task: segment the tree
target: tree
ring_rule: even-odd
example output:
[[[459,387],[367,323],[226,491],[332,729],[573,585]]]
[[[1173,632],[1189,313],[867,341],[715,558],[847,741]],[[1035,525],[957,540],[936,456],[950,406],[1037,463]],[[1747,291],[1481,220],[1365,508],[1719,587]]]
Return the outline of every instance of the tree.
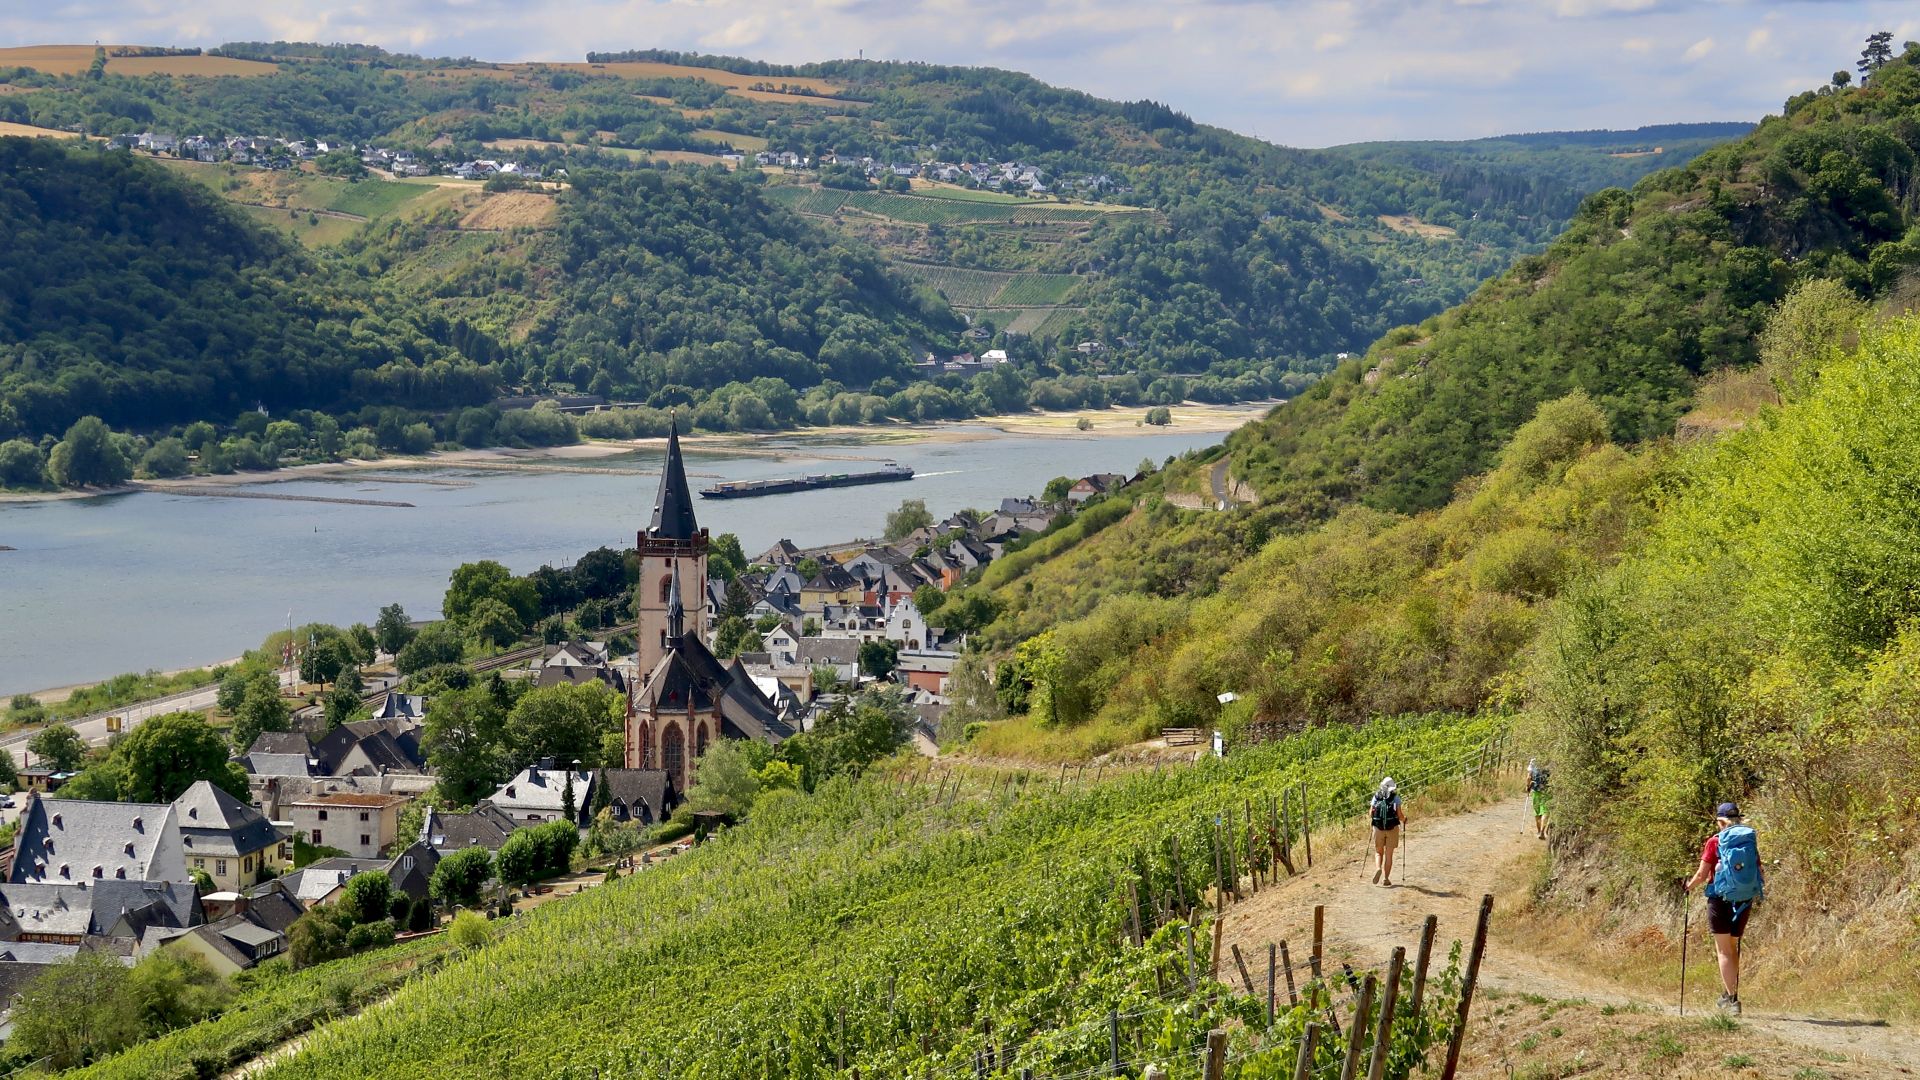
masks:
[[[698,761],[694,783],[688,794],[688,801],[696,810],[717,812],[736,817],[745,814],[750,808],[760,783],[755,765],[743,740],[723,739],[711,747]]]
[[[44,722],[48,715],[48,710],[37,698],[30,694],[17,694],[11,699],[6,721],[13,726],[28,726]]]
[[[229,730],[229,736],[236,752],[245,753],[262,732],[285,732],[290,729],[291,707],[280,694],[277,677],[268,674],[251,680],[240,707]]]
[[[1092,420],[1087,417],[1080,417],[1076,422],[1076,429],[1080,431],[1090,431],[1094,427]]]
[[[449,906],[471,906],[478,903],[481,889],[494,872],[492,854],[482,847],[468,847],[446,856],[438,863],[430,881],[430,893],[437,902]]]
[[[1164,406],[1156,406],[1147,410],[1145,417],[1146,424],[1153,426],[1169,426],[1172,422],[1172,415],[1170,409]]]
[[[357,155],[351,149],[341,148],[314,157],[314,167],[320,174],[356,180],[368,176],[368,171]]]
[[[176,712],[144,721],[113,746],[107,757],[121,766],[119,800],[150,803],[172,802],[199,780],[208,780],[243,802],[251,800],[246,775],[237,763],[230,761],[226,741],[196,712]]]
[[[525,631],[525,626],[514,610],[499,600],[488,597],[476,602],[468,611],[464,624],[475,639],[485,645],[501,648],[516,642]]]
[[[340,924],[335,913],[322,907],[310,910],[296,919],[288,931],[288,946],[292,967],[297,970],[344,956],[348,949],[345,929]]]
[[[450,621],[431,624],[419,632],[396,654],[395,667],[401,674],[410,674],[436,665],[456,663],[465,655],[465,645],[458,626]]]
[[[504,565],[492,560],[482,561],[464,564],[454,571],[443,601],[443,614],[450,620],[465,624],[475,606],[483,599],[491,598],[499,601],[513,610],[524,627],[540,617],[540,603],[538,591],[529,580],[514,577]]]
[[[189,468],[188,451],[183,441],[173,436],[157,440],[140,460],[139,471],[143,476],[159,478],[177,477],[185,474]]]
[[[45,1057],[55,1069],[69,1069],[130,1044],[142,1035],[139,1019],[126,1005],[121,989],[129,973],[109,950],[83,949],[73,957],[53,965],[26,985],[12,1009],[13,1029],[12,1047],[34,1057]]]
[[[708,564],[710,574],[714,577],[731,582],[747,568],[747,560],[738,536],[732,533],[723,533],[714,540],[709,549]]]
[[[898,509],[888,513],[884,533],[885,538],[890,541],[902,539],[914,531],[931,526],[934,518],[923,499],[908,499],[903,501]]]
[[[1851,83],[1852,77],[1851,72],[1842,69],[1834,72],[1831,81],[1833,86],[1837,88],[1845,88]]]
[[[1072,478],[1065,476],[1057,476],[1048,482],[1043,490],[1042,499],[1045,503],[1056,504],[1065,501],[1074,482]]]
[[[743,581],[737,577],[727,582],[719,613],[722,618],[745,619],[753,605],[752,595]]]
[[[622,728],[625,704],[620,694],[598,681],[575,685],[564,684],[528,690],[514,705],[505,723],[505,740],[512,764],[523,764],[550,757],[557,762],[582,761],[593,767],[600,762],[603,736]]]
[[[17,789],[19,782],[17,766],[11,751],[0,747],[0,786],[10,791]]]
[[[200,956],[182,949],[155,949],[126,971],[126,982],[122,989],[123,998],[139,1020],[144,1035],[149,1037],[196,1022],[216,1012],[231,995],[231,987]]]
[[[1871,34],[1866,40],[1866,46],[1857,65],[1864,82],[1871,74],[1893,59],[1891,43],[1893,35],[1891,31],[1881,31]]]
[[[45,766],[59,772],[72,772],[79,768],[88,750],[87,744],[71,726],[62,723],[48,726],[34,735],[27,745],[28,751]]]
[[[804,581],[812,581],[821,574],[822,566],[818,559],[811,557],[807,557],[800,560],[794,567],[796,574]]]
[[[360,694],[342,685],[337,687],[326,696],[324,703],[324,715],[329,731],[354,720],[361,709]]]
[[[438,789],[451,805],[469,805],[491,793],[509,772],[502,748],[505,707],[483,687],[477,686],[462,690],[446,691],[434,697],[421,734],[421,746],[438,777]]]
[[[715,629],[714,654],[721,659],[729,659],[742,652],[758,651],[764,646],[764,639],[744,618],[726,617],[721,619]]]
[[[884,679],[891,674],[897,662],[899,647],[897,643],[889,640],[870,640],[862,643],[858,653],[858,661],[861,672],[871,677]]]
[[[401,604],[395,603],[381,608],[373,630],[376,643],[380,651],[395,657],[416,635]]]
[[[111,429],[98,417],[84,416],[69,427],[63,440],[55,446],[49,457],[48,471],[55,483],[65,487],[115,486],[122,483],[131,475],[128,463],[113,439]]]
[[[522,829],[510,835],[502,845],[497,858],[497,875],[502,882],[515,885],[523,885],[535,879],[539,874],[539,862],[535,840],[530,829]]]
[[[23,439],[0,442],[0,487],[37,488],[44,486],[47,482],[45,457],[36,445]]]
[[[370,923],[388,917],[394,893],[388,875],[381,871],[367,871],[351,876],[344,888],[338,905],[342,911],[349,913],[355,923]]]

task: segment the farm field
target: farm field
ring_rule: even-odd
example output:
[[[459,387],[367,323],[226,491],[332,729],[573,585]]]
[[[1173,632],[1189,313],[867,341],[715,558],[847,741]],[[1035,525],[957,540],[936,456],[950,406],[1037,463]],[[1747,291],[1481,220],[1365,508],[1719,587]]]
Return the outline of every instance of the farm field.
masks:
[[[108,57],[107,70],[116,75],[139,76],[158,74],[177,76],[256,76],[270,74],[278,69],[276,64],[234,58],[202,55],[196,56]],[[0,48],[0,67],[24,67],[56,75],[76,75],[86,72],[94,59],[95,45],[41,45]],[[126,46],[106,46],[110,50]]]
[[[478,205],[460,220],[461,229],[494,231],[515,228],[539,228],[549,225],[557,211],[557,202],[553,196],[521,191],[501,193],[485,196]]]
[[[990,1053],[995,1075],[1090,1076],[1110,1059],[1110,1011],[1128,1064],[1159,1060],[1187,1080],[1207,1029],[1227,1027],[1244,1077],[1281,1075],[1312,1006],[1281,1010],[1270,1028],[1264,999],[1214,982],[1205,969],[1183,978],[1189,922],[1204,942],[1213,913],[1183,911],[1216,877],[1214,821],[1232,815],[1220,852],[1232,880],[1271,853],[1247,826],[1247,809],[1308,784],[1318,820],[1355,815],[1385,755],[1413,787],[1451,775],[1499,729],[1496,719],[1430,718],[1324,730],[1185,767],[1108,778],[989,772],[924,777],[919,764],[831,782],[813,795],[762,797],[749,820],[679,858],[532,912],[515,932],[404,986],[387,1005],[325,1025],[255,1077],[772,1076],[809,1080],[850,1076],[956,1076]],[[1430,986],[1427,1039],[1447,1030],[1454,981],[1442,961]],[[1140,945],[1130,935],[1130,896],[1140,897]],[[1420,1057],[1416,1024],[1406,1023],[1408,1058]],[[1331,1039],[1323,1050],[1333,1062],[1345,1047]]]
[[[1064,302],[1075,286],[1085,279],[1078,275],[1023,272],[988,271],[915,263],[899,263],[902,271],[940,291],[953,306],[965,308],[992,308],[1054,307]]]
[[[766,149],[768,142],[767,138],[714,129],[697,129],[691,134],[719,143],[728,144],[745,153],[757,153]]]
[[[71,139],[82,138],[77,133],[10,122],[0,122],[0,136],[41,137]]]
[[[1402,233],[1430,239],[1448,239],[1457,237],[1457,231],[1449,227],[1430,224],[1410,215],[1384,215],[1378,215],[1378,220],[1389,228]]]
[[[249,216],[264,225],[289,233],[302,245],[308,247],[325,247],[343,242],[356,233],[364,222],[352,218],[316,215],[310,212],[254,205],[244,205],[240,208]]]
[[[515,138],[493,140],[486,143],[488,147],[501,150],[513,150],[533,148],[586,149],[582,143],[559,143],[542,140]],[[602,152],[637,159],[645,158],[649,151],[630,148],[601,145],[596,148]]]

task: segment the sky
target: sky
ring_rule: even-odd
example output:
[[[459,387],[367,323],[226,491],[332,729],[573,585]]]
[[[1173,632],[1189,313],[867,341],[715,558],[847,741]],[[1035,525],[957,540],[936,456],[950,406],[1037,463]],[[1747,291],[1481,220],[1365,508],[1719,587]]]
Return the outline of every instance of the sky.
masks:
[[[589,49],[664,48],[724,53],[786,63],[854,56],[1004,67],[1111,99],[1157,99],[1204,121],[1288,145],[1311,147],[1378,139],[1457,139],[1526,131],[1635,127],[1650,123],[1757,119],[1855,62],[1867,33],[1891,29],[1895,44],[1920,37],[1920,4],[1912,0],[780,0],[7,0],[0,4],[0,44],[103,43],[213,46],[231,40],[350,41],[399,51],[500,60],[581,60]]]

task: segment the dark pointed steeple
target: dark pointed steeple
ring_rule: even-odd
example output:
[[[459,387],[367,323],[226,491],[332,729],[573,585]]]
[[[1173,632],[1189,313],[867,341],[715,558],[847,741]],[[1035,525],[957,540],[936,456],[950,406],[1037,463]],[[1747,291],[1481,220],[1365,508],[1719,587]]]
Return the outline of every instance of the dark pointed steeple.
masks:
[[[693,507],[692,493],[688,485],[677,435],[677,415],[672,419],[666,459],[648,534],[659,539],[692,540],[699,534]]]
[[[676,640],[684,636],[684,608],[681,585],[681,578],[677,560],[672,569],[667,611],[667,633],[669,640]]]

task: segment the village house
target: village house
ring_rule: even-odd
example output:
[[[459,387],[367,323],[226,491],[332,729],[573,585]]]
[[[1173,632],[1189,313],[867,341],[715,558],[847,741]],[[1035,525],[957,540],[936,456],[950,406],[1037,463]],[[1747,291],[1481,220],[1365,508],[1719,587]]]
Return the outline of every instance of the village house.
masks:
[[[926,623],[911,599],[904,599],[894,604],[888,609],[883,630],[885,639],[900,644],[904,650],[926,649],[928,642]]]
[[[173,803],[182,839],[184,853],[191,870],[205,871],[217,891],[236,891],[245,889],[277,869],[292,863],[291,836],[284,836],[264,815],[204,779],[195,783]]]
[[[380,857],[383,851],[396,837],[399,812],[409,800],[399,795],[358,793],[341,791],[311,796],[291,803],[290,816],[296,834],[315,846],[332,847],[356,858],[371,859]]]
[[[419,841],[442,855],[471,846],[477,846],[496,852],[521,824],[485,800],[466,813],[447,813],[431,808],[424,814]]]
[[[911,689],[941,696],[946,695],[951,673],[959,658],[958,653],[917,649],[913,650],[903,649],[897,656],[893,677]]]
[[[1099,495],[1107,494],[1119,490],[1129,481],[1125,474],[1102,473],[1082,477],[1071,486],[1068,493],[1068,500],[1077,504]]]
[[[859,680],[858,655],[861,642],[851,638],[834,638],[810,637],[802,639],[796,657],[797,664],[811,669],[824,668],[831,670],[842,685],[853,686]]]
[[[614,821],[651,825],[664,820],[679,803],[680,797],[665,769],[603,769],[597,779],[605,786],[608,809]]]
[[[337,899],[349,880],[360,873],[385,871],[390,864],[390,860],[380,858],[330,857],[317,860],[305,867],[288,873],[280,880],[289,893],[304,906],[308,908],[332,902]]]
[[[172,805],[53,799],[30,794],[18,822],[8,882],[60,884],[116,880],[139,882],[182,882],[190,880],[175,811]]]
[[[508,780],[485,801],[520,826],[567,820],[577,827],[586,825],[593,793],[594,773],[587,771],[559,767],[550,759],[544,759]]]

